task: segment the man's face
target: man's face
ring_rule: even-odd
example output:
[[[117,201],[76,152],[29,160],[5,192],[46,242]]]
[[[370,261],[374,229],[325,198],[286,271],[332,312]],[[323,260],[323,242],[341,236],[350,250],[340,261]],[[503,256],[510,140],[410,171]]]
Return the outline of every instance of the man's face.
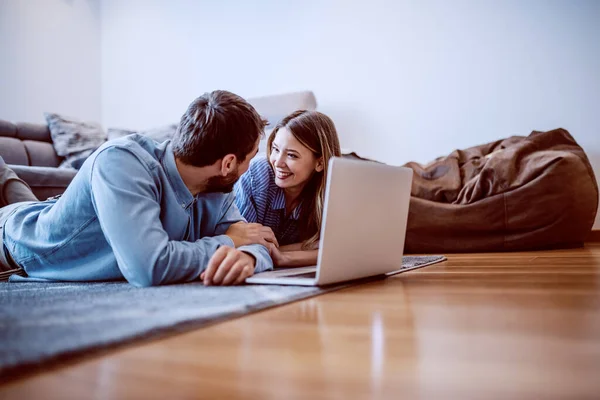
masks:
[[[209,178],[206,187],[205,192],[210,193],[218,192],[219,193],[229,193],[232,191],[235,184],[244,173],[248,170],[251,159],[255,157],[258,152],[260,137],[256,143],[254,148],[251,152],[247,154],[244,161],[240,163],[236,162],[235,169],[226,176],[216,176]]]
[[[260,137],[256,142],[254,148],[246,156],[243,162],[239,164],[239,176],[243,175],[248,169],[249,167],[250,162],[257,154],[259,149]]]
[[[234,185],[242,174],[237,173],[239,172],[239,167],[236,167],[236,170],[231,172],[226,177],[220,176],[214,176],[208,179],[204,193],[230,193],[233,189]]]

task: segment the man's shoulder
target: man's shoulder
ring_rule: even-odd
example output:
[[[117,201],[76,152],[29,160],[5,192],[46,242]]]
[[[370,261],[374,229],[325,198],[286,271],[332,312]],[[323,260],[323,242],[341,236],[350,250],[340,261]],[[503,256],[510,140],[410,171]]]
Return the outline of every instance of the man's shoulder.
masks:
[[[112,162],[117,163],[129,160],[137,160],[151,169],[159,165],[160,159],[165,150],[166,142],[160,144],[148,138],[141,135],[134,134],[121,138],[109,141],[102,145],[94,154],[96,158],[100,156],[104,159],[108,159]]]

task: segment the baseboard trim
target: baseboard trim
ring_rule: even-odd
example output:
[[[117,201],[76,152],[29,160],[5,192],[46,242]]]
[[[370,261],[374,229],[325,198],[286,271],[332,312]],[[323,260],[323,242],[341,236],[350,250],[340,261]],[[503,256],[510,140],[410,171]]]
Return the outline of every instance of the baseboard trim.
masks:
[[[586,241],[587,242],[600,242],[600,230],[592,230],[589,235]]]

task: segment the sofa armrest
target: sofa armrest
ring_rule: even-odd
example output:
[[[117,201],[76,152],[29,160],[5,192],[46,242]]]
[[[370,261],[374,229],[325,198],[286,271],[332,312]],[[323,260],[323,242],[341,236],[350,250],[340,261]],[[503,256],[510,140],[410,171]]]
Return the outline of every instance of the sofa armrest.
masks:
[[[8,165],[22,179],[29,185],[38,199],[43,200],[63,193],[78,171],[73,169],[62,169],[51,167],[21,166],[23,165]]]

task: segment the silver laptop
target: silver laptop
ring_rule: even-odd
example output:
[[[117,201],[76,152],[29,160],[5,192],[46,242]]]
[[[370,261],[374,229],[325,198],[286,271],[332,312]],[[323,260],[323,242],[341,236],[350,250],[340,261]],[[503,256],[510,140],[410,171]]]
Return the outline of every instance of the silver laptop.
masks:
[[[410,168],[390,166],[373,162],[338,158],[330,160],[317,266],[297,268],[290,268],[259,273],[247,279],[247,283],[262,284],[318,286],[398,272],[402,272],[421,267],[402,269],[402,263],[413,172]]]

